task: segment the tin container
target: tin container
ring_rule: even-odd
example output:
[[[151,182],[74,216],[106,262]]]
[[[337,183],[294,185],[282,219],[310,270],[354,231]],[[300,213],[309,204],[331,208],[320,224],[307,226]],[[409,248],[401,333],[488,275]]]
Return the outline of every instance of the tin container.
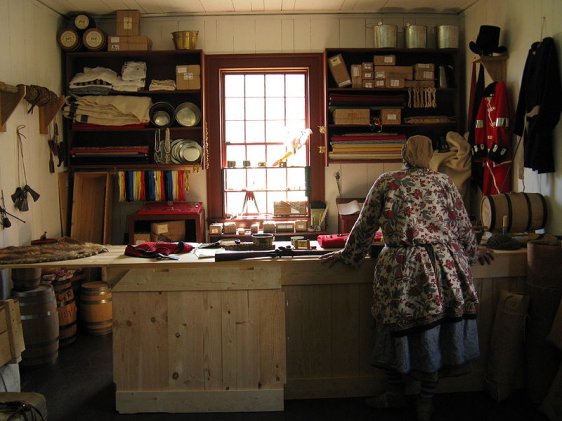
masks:
[[[427,42],[427,27],[422,25],[407,25],[404,32],[405,36],[405,48],[426,48]]]
[[[437,44],[438,48],[458,48],[458,27],[453,25],[441,25],[437,27],[437,32],[436,30],[437,38]]]
[[[397,29],[397,25],[383,24],[380,21],[374,28],[374,42],[375,48],[396,48],[396,44],[397,38],[396,39]]]

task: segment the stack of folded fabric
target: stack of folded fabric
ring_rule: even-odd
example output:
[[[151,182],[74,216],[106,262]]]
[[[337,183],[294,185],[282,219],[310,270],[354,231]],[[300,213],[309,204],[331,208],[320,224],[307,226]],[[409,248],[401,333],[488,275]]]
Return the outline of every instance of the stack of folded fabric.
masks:
[[[402,134],[392,133],[351,133],[331,136],[330,141],[331,150],[329,154],[330,159],[337,160],[396,160],[401,159],[401,150],[406,140],[406,136]]]
[[[151,97],[140,97],[116,95],[117,96],[97,96],[67,97],[65,105],[63,109],[63,116],[79,123],[110,126],[120,126],[138,124],[148,124],[150,120],[149,117],[149,110],[152,104]]]
[[[159,90],[172,91],[176,90],[176,84],[175,80],[168,79],[166,80],[152,80],[149,86],[149,91],[157,91]]]
[[[142,62],[128,61],[130,62],[125,62],[122,68],[121,77],[114,83],[113,88],[114,91],[123,92],[136,92],[144,89],[147,70],[146,62]]]
[[[75,74],[69,84],[69,92],[74,95],[106,95],[112,91],[114,84],[118,82],[119,77],[116,72],[110,69],[102,67],[89,68],[85,67],[83,72]]]

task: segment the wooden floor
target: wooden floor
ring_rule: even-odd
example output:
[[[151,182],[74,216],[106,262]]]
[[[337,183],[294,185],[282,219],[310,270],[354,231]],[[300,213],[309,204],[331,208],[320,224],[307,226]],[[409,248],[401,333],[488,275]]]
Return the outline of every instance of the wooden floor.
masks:
[[[53,365],[31,369],[21,369],[21,381],[22,391],[42,393],[46,397],[50,421],[106,421],[117,420],[154,421],[158,420],[183,421],[337,421],[359,420],[380,421],[415,421],[414,409],[396,410],[375,410],[365,406],[363,398],[319,400],[290,400],[285,402],[285,412],[190,414],[145,414],[121,415],[115,412],[114,386],[112,382],[112,340],[111,335],[103,336],[79,335],[77,341],[69,346],[60,350],[58,361]],[[517,391],[510,399],[499,404],[483,393],[466,393],[440,394],[435,397],[436,411],[434,421],[547,421],[547,419],[528,404],[524,391]]]

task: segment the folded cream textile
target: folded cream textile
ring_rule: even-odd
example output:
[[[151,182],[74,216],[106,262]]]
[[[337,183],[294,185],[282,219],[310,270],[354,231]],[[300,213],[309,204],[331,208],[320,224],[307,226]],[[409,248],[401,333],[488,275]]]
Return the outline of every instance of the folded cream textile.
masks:
[[[171,91],[176,90],[176,82],[173,80],[167,79],[169,80],[152,80],[149,86],[149,91],[160,90],[166,90]]]
[[[112,85],[117,82],[119,77],[116,72],[110,69],[102,67],[98,67],[92,68],[85,67],[83,73],[78,73],[74,75],[70,82],[70,88],[75,84],[83,84],[88,82],[92,82],[96,80],[100,80],[108,83]]]
[[[68,97],[64,110],[64,116],[79,122],[103,125],[111,125],[115,126],[132,124],[149,123],[149,110],[152,104],[151,97],[139,97],[116,95],[118,96],[88,96],[73,98]]]
[[[128,61],[123,64],[121,75],[122,79],[126,81],[144,80],[146,77],[147,67],[145,62]]]

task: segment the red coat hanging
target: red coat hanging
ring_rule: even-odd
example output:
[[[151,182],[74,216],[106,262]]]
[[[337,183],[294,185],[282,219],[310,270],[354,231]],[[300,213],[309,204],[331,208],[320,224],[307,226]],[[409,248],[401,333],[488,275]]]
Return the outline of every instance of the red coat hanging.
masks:
[[[481,188],[484,195],[493,195],[511,191],[511,185],[510,178],[512,162],[511,143],[511,133],[506,84],[500,81],[492,83],[486,88],[475,119],[475,143],[473,147],[473,161],[481,163],[483,170],[483,180]]]

